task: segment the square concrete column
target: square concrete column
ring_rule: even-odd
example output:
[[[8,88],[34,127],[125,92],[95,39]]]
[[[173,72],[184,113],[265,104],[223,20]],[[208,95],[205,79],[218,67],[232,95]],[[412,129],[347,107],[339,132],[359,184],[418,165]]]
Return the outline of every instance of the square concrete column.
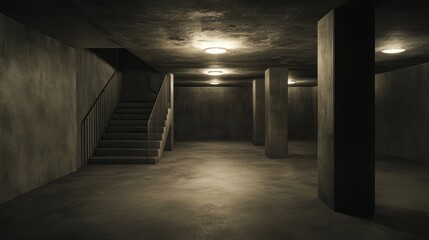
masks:
[[[260,79],[256,80],[253,80],[252,85],[253,83],[253,144],[257,146],[263,146],[265,143],[265,101],[264,86],[265,84],[264,79]]]
[[[278,67],[276,68],[270,68],[266,70],[265,75],[265,148],[266,156],[273,158],[284,158],[288,157],[288,69],[283,67]]]
[[[374,8],[371,0],[359,0],[350,2],[330,12],[318,22],[318,160],[319,182],[319,196],[328,206],[336,211],[360,217],[372,217],[374,210]]]

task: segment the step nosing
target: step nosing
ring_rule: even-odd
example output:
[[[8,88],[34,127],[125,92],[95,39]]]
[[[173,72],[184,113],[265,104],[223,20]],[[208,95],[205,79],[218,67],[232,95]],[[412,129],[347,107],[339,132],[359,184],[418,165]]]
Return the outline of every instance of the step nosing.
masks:
[[[103,142],[147,142],[147,140],[132,139],[130,140],[116,140],[108,139],[104,139],[100,141]],[[162,140],[150,140],[150,142],[159,142]]]
[[[95,156],[90,159],[93,159],[109,158],[132,158],[143,159],[147,159],[147,157],[145,156]],[[150,156],[148,157],[154,159],[158,157],[154,156]]]
[[[95,150],[160,150],[158,149],[152,148],[146,149],[148,148],[98,148]]]

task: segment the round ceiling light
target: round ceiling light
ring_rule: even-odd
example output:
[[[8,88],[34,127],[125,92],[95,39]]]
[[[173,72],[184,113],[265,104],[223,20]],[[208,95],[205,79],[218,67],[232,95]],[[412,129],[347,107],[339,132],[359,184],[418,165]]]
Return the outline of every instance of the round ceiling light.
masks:
[[[211,54],[222,54],[227,52],[228,50],[224,48],[218,47],[212,47],[204,49],[205,52]]]
[[[390,49],[386,49],[382,50],[383,53],[388,54],[396,54],[401,53],[407,50],[403,48],[388,48]]]
[[[212,85],[218,85],[221,83],[217,81],[213,81],[209,83]]]
[[[223,71],[215,70],[210,70],[212,71],[208,71],[207,74],[210,75],[214,76],[218,76],[223,74]]]

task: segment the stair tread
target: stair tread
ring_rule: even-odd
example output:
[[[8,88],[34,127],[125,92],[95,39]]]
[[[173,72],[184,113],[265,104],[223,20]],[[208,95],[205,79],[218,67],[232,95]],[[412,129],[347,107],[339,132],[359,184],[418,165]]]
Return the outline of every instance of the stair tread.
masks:
[[[147,122],[149,120],[145,119],[112,119],[111,117],[111,120],[118,121],[131,121],[129,120],[134,121],[143,121]]]
[[[107,142],[147,142],[147,140],[122,140],[121,139],[117,140],[105,139],[103,141],[103,139],[100,141]],[[149,140],[152,142],[159,142],[162,140]]]
[[[147,128],[147,126],[135,125],[137,126],[122,126],[115,125],[111,126],[107,126],[107,128]]]
[[[111,128],[147,128],[147,126],[111,126]]]
[[[118,103],[154,103],[154,101],[121,101]]]
[[[104,133],[107,134],[148,134],[146,133],[124,133],[118,132],[114,132],[112,133]]]
[[[147,159],[147,156],[94,156],[92,157],[90,158],[92,159]],[[149,156],[150,159],[155,159],[158,157],[153,156]]]
[[[141,106],[143,107],[131,107],[120,106],[116,107],[116,109],[120,109],[135,110],[140,110],[144,109],[145,110],[149,109],[153,109],[153,107]]]
[[[101,148],[97,148],[97,150],[160,150],[156,148],[148,148],[150,149],[144,148],[108,148],[105,147]]]
[[[112,126],[109,128],[147,128],[147,126]]]
[[[150,116],[150,114],[146,113],[115,113],[112,115],[116,116],[114,115],[119,115],[126,116],[124,115],[133,116]]]

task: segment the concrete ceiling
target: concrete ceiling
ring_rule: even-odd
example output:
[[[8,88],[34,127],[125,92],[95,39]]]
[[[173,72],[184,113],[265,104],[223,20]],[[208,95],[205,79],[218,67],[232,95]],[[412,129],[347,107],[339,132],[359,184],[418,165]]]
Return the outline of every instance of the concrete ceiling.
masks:
[[[204,73],[213,68],[220,69],[226,73],[219,81],[235,83],[263,77],[265,68],[276,66],[286,66],[290,68],[292,77],[299,80],[309,80],[317,78],[317,21],[332,9],[342,4],[345,0],[203,0],[157,0],[153,1],[137,0],[79,0],[57,1],[53,0],[23,1],[16,0],[8,2],[3,0],[0,6],[1,12],[25,24],[75,47],[86,48],[126,48],[146,62],[160,70],[174,73],[177,81],[185,83],[205,82],[213,78]],[[403,1],[389,0],[378,0],[376,4],[376,71],[381,72],[429,61],[429,26],[428,1],[416,0]],[[384,55],[379,50],[392,46],[404,46],[408,51],[398,55]],[[213,46],[225,47],[229,49],[228,53],[221,55],[211,55],[204,53],[202,49]]]

